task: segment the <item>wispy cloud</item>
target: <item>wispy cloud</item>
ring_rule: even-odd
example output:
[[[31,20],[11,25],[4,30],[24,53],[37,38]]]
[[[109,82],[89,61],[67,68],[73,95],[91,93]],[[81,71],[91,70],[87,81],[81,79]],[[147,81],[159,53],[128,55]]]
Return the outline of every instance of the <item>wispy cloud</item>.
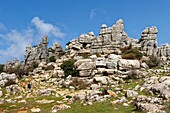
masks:
[[[0,24],[0,31],[3,31],[8,29],[1,23]]]
[[[35,17],[31,20],[31,24],[33,24],[28,26],[24,29],[20,30],[16,30],[14,29],[8,32],[4,33],[0,32],[0,46],[1,44],[0,53],[0,63],[4,63],[8,60],[11,60],[16,57],[20,60],[23,60],[25,52],[25,49],[28,44],[38,44],[38,42],[42,39],[40,38],[32,38],[35,37],[41,37],[42,35],[46,35],[50,37],[50,36],[55,37],[56,40],[59,39],[63,38],[65,35],[65,33],[61,32],[61,31],[58,27],[54,25],[49,23],[45,23],[43,19],[42,21],[39,17]],[[4,30],[7,28],[2,24],[0,22],[0,30]],[[35,27],[31,26],[34,25]]]
[[[105,9],[99,8],[93,8],[95,9],[91,9],[89,15],[89,20],[93,20],[96,16],[101,15],[105,16],[106,17],[107,17],[107,13]]]
[[[61,38],[65,36],[65,34],[61,32],[59,28],[58,27],[53,25],[49,23],[45,23],[43,19],[42,21],[39,17],[34,17],[31,22],[34,24],[39,31],[41,35],[54,35],[56,37],[60,37]]]
[[[20,32],[16,30],[13,30],[8,33],[4,35],[1,34],[1,38],[2,38],[6,41],[3,43],[5,43],[7,47],[4,49],[0,49],[0,58],[1,56],[0,62],[3,62],[16,57],[20,59],[23,57],[25,51],[25,47],[29,44],[32,43],[33,39],[33,30],[31,29],[28,29],[24,30]]]

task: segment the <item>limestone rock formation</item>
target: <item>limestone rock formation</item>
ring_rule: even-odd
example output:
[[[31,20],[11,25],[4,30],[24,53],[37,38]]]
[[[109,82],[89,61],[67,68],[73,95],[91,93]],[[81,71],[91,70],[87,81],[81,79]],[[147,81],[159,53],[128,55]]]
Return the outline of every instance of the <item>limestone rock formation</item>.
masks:
[[[17,71],[17,69],[18,71],[21,66],[21,64],[20,64],[18,59],[16,58],[15,57],[13,61],[7,61],[5,65],[4,66],[4,71],[9,73],[13,73]]]
[[[162,57],[166,57],[166,58],[170,59],[170,45],[168,44],[164,44],[159,48],[158,55],[158,56]]]
[[[106,23],[105,25],[104,23],[101,27],[99,36],[94,36],[94,34],[93,32],[89,32],[89,34],[84,34],[80,35],[78,39],[75,39],[69,42],[66,47],[66,53],[71,54],[69,55],[74,56],[80,53],[83,53],[80,51],[84,50],[89,51],[85,54],[90,53],[90,54],[103,53],[108,54],[112,53],[121,54],[120,48],[122,48],[131,44],[134,45],[136,45],[138,41],[134,39],[128,37],[128,36],[124,31],[124,26],[123,21],[124,20],[120,19],[116,22],[116,24],[111,27],[107,27]]]
[[[123,70],[134,69],[139,69],[140,67],[140,62],[137,60],[132,60],[120,59],[118,62],[118,66],[119,70]]]
[[[2,86],[6,86],[4,85],[8,84],[8,82],[12,83],[16,83],[16,80],[17,78],[15,74],[11,74],[1,73],[0,76],[0,88]]]
[[[157,29],[154,25],[153,27],[144,29],[144,31],[143,31],[139,42],[141,45],[142,50],[146,53],[146,55],[150,56],[153,55],[157,55],[158,50],[157,37],[158,30]]]
[[[31,45],[28,45],[26,48],[25,60],[24,60],[26,65],[28,65],[34,62],[40,63],[41,62],[47,61],[48,53],[47,44],[48,46],[48,37],[44,37],[43,39],[42,37],[42,42],[39,43],[38,46],[31,47]]]
[[[61,57],[64,53],[64,52],[61,46],[58,42],[54,42],[53,44],[48,50],[49,57],[54,56],[56,57],[54,58],[58,58],[57,59]]]

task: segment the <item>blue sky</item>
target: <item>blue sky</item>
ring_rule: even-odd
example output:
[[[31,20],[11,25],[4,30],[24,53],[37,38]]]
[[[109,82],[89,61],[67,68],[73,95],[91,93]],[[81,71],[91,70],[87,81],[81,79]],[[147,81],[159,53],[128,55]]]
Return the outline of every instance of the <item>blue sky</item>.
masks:
[[[12,60],[15,56],[21,60],[23,60],[25,48],[26,45],[30,43],[36,46],[43,36],[48,35],[49,37],[49,45],[56,41],[58,41],[64,48],[66,43],[70,40],[79,36],[80,34],[85,33],[92,31],[97,35],[98,35],[100,28],[103,23],[107,24],[107,26],[112,26],[117,20],[121,18],[124,20],[125,30],[129,37],[140,38],[142,30],[146,27],[157,26],[158,30],[158,41],[159,45],[166,43],[170,43],[170,0],[14,0],[0,0],[0,63],[4,63],[8,60]]]

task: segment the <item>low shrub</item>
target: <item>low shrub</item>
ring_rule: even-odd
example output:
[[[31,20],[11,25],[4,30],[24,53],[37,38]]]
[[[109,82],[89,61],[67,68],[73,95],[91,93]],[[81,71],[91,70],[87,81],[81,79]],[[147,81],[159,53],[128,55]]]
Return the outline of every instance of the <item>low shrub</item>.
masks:
[[[143,55],[137,48],[133,48],[130,46],[126,47],[121,49],[122,53],[122,58],[125,59],[136,59],[140,60],[143,56]]]
[[[66,62],[65,60],[61,66],[62,70],[63,69],[65,76],[65,78],[69,76],[70,75],[74,76],[78,76],[78,72],[75,68],[74,63],[76,61],[72,60],[67,60]]]
[[[56,60],[55,56],[51,56],[49,59],[49,62],[56,62]]]

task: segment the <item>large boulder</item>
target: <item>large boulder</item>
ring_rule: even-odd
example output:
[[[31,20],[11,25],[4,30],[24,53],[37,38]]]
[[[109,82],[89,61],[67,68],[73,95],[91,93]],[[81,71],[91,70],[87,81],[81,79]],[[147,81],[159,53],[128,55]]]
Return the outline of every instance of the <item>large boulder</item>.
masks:
[[[94,69],[96,66],[94,62],[84,62],[76,69],[79,70],[85,70]]]
[[[3,95],[3,92],[1,90],[0,92],[0,97],[4,96]]]
[[[155,76],[148,78],[145,82],[142,87],[142,89],[145,89],[149,92],[156,95],[160,95],[166,99],[169,99],[170,97],[170,93],[168,84],[169,86],[170,82],[170,78],[165,76],[163,77],[158,77]]]
[[[105,85],[108,84],[108,77],[102,76],[101,77],[99,76],[100,77],[97,76],[93,78],[95,82],[97,82],[101,83]]]
[[[14,74],[1,73],[0,76],[0,86],[5,86],[7,84],[8,85],[16,83],[17,76]]]
[[[74,63],[74,64],[76,68],[76,70],[80,71],[79,72],[79,76],[91,76],[93,71],[96,66],[94,62],[93,63],[91,59],[81,59],[83,60],[79,60]]]
[[[163,110],[164,108],[163,104],[162,106],[163,102],[163,99],[162,98],[148,97],[143,95],[139,95],[135,100],[134,104],[138,110],[140,110],[144,112],[157,113],[167,113]]]
[[[96,67],[106,67],[106,59],[102,57],[98,57],[96,60]]]
[[[124,59],[120,59],[118,62],[118,66],[119,70],[124,70],[135,69],[139,69],[140,67],[140,62],[137,60],[130,60]]]
[[[81,59],[77,61],[74,63],[75,68],[76,67],[79,67],[82,63],[87,62],[92,62],[92,59]]]
[[[128,98],[131,97],[137,97],[138,95],[139,94],[135,91],[131,90],[127,90],[126,95]]]

